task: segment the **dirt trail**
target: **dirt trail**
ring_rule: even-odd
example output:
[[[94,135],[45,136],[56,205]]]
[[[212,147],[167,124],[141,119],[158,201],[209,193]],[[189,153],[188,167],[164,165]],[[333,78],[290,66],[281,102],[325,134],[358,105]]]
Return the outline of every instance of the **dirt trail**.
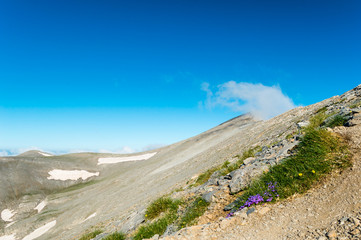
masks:
[[[263,206],[258,206],[255,212],[249,215],[242,213],[230,219],[221,219],[215,222],[191,227],[183,229],[174,236],[170,236],[163,239],[251,239],[255,240],[260,239],[268,240],[281,239],[350,239],[342,236],[328,236],[327,233],[330,228],[332,222],[345,216],[354,214],[361,211],[361,125],[357,125],[353,127],[339,127],[333,131],[342,134],[347,134],[351,139],[350,143],[353,154],[353,167],[340,173],[335,173],[321,184],[302,196],[295,196],[291,199],[273,205]],[[320,229],[324,229],[325,233],[313,234]],[[352,239],[361,239],[361,235],[354,235]]]

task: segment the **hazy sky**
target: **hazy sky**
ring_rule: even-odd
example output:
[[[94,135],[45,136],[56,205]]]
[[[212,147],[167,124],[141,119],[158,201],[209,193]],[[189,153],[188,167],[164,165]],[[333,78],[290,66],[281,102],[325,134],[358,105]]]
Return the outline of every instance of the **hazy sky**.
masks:
[[[0,0],[0,156],[33,148],[56,152],[84,150],[99,151],[139,151],[164,144],[169,144],[195,135],[242,113],[250,111],[261,118],[269,118],[295,106],[311,104],[332,96],[341,94],[361,83],[361,1],[331,1],[268,1],[201,1],[191,0],[145,1],[37,0],[32,1]]]

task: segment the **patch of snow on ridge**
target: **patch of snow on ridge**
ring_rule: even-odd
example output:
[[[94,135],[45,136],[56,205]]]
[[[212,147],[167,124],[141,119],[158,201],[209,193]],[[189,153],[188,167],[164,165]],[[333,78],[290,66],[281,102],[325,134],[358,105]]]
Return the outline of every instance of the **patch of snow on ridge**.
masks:
[[[95,176],[99,176],[99,172],[92,173],[84,170],[63,170],[55,169],[50,171],[47,173],[51,176],[47,178],[49,179],[66,181],[67,180],[77,180],[80,178],[83,180],[85,180],[90,177]]]
[[[48,201],[44,200],[38,204],[34,209],[35,210],[39,211],[37,212],[39,213],[47,204],[47,202]]]
[[[39,151],[38,153],[44,156],[54,156],[52,154],[41,152]]]
[[[82,223],[96,216],[98,214],[96,212],[94,213],[89,216],[84,220],[79,223]]]
[[[149,153],[141,155],[125,157],[117,157],[99,158],[98,161],[98,165],[105,164],[111,164],[123,162],[132,161],[146,160],[154,156],[157,152],[153,152],[155,153]]]
[[[12,222],[6,225],[5,228],[7,228],[16,223],[16,221],[15,221],[13,222]],[[1,239],[0,238],[0,240],[1,240]]]
[[[37,238],[44,234],[56,225],[56,220],[50,222],[39,228],[34,231],[28,235],[23,238],[22,240],[32,240]]]
[[[8,222],[12,222],[13,220],[11,219],[16,213],[17,212],[7,209],[3,210],[1,213],[1,217],[3,221]]]
[[[0,240],[15,240],[16,238],[15,239],[15,234],[11,234],[13,235],[8,235],[2,236],[1,235]]]

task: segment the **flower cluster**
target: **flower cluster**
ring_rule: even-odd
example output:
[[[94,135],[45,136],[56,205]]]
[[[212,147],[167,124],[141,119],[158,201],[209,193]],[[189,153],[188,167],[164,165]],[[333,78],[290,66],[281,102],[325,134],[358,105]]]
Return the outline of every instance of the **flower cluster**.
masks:
[[[274,183],[274,184],[271,182],[268,183],[267,184],[267,189],[262,195],[260,194],[253,195],[248,198],[245,202],[239,209],[240,210],[246,207],[249,207],[253,205],[256,205],[263,202],[270,202],[272,201],[274,197],[279,197],[279,195],[277,192],[277,182]],[[233,216],[234,214],[234,212],[230,212],[227,216],[227,218]]]

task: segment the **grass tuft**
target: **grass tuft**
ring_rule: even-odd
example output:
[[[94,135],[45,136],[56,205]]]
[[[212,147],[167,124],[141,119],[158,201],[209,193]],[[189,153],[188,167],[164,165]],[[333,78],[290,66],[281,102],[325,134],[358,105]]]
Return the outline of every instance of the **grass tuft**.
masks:
[[[89,240],[95,238],[95,237],[103,232],[102,230],[97,229],[90,233],[85,234],[78,240]]]
[[[171,209],[175,210],[178,208],[179,202],[178,200],[174,200],[169,197],[161,197],[151,203],[148,207],[145,214],[145,218],[149,220],[154,219],[160,215],[162,213],[167,211]]]
[[[179,229],[195,224],[197,222],[195,222],[197,218],[203,215],[210,203],[206,202],[202,197],[197,197],[193,202],[186,210],[184,214],[181,218],[180,220]]]
[[[336,115],[336,116],[332,118],[332,120],[325,125],[325,127],[329,127],[332,128],[338,126],[342,126],[348,121],[347,118],[344,117],[340,115]]]
[[[164,216],[156,220],[145,225],[140,226],[132,239],[136,240],[140,240],[146,238],[150,238],[156,234],[162,235],[166,230],[168,225],[174,222],[178,218],[177,213],[178,207],[181,203],[181,201],[163,197],[156,200],[147,208],[145,217],[150,220],[150,219],[154,219],[164,212],[165,214]]]
[[[237,169],[242,165],[244,160],[250,157],[254,157],[256,153],[262,150],[262,148],[258,146],[255,147],[247,150],[240,156],[241,155],[238,155],[234,156],[238,158],[238,160],[234,163],[230,164],[230,162],[228,161],[224,162],[222,165],[209,169],[203,173],[199,175],[197,179],[193,185],[191,185],[191,187],[198,186],[203,184],[207,182],[212,174],[217,171],[220,171],[220,176],[224,176],[233,171]]]
[[[101,240],[124,240],[126,239],[126,235],[125,234],[120,232],[117,232],[112,234],[107,236],[103,239]]]

